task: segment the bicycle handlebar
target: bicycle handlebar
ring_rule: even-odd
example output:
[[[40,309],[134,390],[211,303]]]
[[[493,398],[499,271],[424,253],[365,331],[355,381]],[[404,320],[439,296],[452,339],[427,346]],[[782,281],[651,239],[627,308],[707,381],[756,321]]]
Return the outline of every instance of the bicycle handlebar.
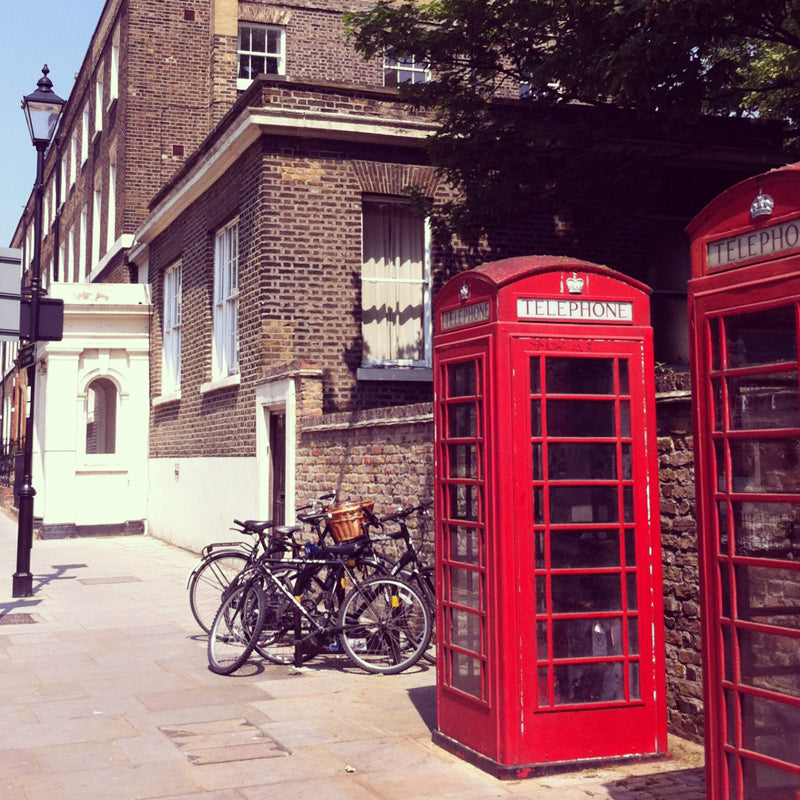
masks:
[[[416,505],[409,505],[379,519],[380,523],[404,520],[415,513],[428,510],[433,505],[433,501],[429,499],[425,499]]]

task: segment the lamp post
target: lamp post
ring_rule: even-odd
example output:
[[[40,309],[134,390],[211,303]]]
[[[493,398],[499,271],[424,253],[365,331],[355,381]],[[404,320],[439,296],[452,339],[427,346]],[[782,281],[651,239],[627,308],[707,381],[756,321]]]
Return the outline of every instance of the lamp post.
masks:
[[[45,154],[53,138],[65,101],[52,91],[53,84],[48,77],[49,69],[45,64],[36,91],[22,98],[22,105],[32,142],[37,152],[37,168],[34,189],[34,223],[33,252],[29,270],[30,314],[30,327],[25,345],[21,334],[18,368],[27,368],[28,402],[23,459],[23,473],[22,482],[18,491],[19,503],[17,556],[17,569],[13,576],[12,597],[27,597],[33,594],[30,558],[33,536],[34,502],[35,491],[32,484],[33,444],[36,368],[36,349],[38,336],[41,277],[40,253],[41,247],[43,178]]]

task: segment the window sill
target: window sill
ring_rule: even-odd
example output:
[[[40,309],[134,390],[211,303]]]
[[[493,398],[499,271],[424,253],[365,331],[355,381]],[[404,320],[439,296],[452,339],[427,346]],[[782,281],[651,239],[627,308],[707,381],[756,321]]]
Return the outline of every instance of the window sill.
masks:
[[[112,461],[105,459],[101,460],[98,455],[98,461],[89,461],[90,455],[87,460],[77,466],[76,473],[95,473],[118,474],[125,474],[129,471],[126,467],[121,465],[118,459]]]
[[[181,393],[178,389],[176,392],[165,394],[152,398],[151,406],[155,408],[156,407],[179,402],[181,399]]]
[[[357,380],[362,381],[395,381],[418,382],[432,382],[433,374],[432,368],[424,367],[362,367],[357,370]]]
[[[238,387],[241,382],[241,376],[239,372],[238,373],[224,377],[215,379],[211,381],[201,384],[200,389],[200,394],[207,394],[216,391],[233,387]]]

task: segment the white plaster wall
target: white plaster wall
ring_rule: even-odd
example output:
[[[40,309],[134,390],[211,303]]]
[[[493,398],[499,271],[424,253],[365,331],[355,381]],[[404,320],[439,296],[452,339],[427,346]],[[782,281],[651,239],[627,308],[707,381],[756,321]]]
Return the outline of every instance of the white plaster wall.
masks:
[[[149,462],[149,534],[197,553],[207,544],[214,541],[235,541],[239,537],[230,530],[234,517],[241,520],[258,518],[259,510],[256,458],[151,458]]]

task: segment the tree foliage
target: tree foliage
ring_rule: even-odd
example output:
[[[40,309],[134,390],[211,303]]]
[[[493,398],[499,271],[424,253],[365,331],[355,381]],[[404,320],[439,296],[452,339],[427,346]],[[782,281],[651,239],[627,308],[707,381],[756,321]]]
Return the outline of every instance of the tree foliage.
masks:
[[[440,128],[429,144],[432,160],[460,191],[462,199],[439,209],[439,216],[456,229],[486,230],[503,219],[513,207],[575,203],[577,185],[593,187],[582,195],[601,197],[630,185],[631,171],[649,169],[648,155],[630,143],[634,129],[678,148],[691,140],[698,124],[710,116],[780,118],[792,122],[800,96],[800,0],[428,0],[379,0],[370,10],[346,15],[353,45],[368,59],[388,51],[396,58],[412,56],[428,61],[431,81],[401,86],[401,95],[412,105],[434,111]]]

